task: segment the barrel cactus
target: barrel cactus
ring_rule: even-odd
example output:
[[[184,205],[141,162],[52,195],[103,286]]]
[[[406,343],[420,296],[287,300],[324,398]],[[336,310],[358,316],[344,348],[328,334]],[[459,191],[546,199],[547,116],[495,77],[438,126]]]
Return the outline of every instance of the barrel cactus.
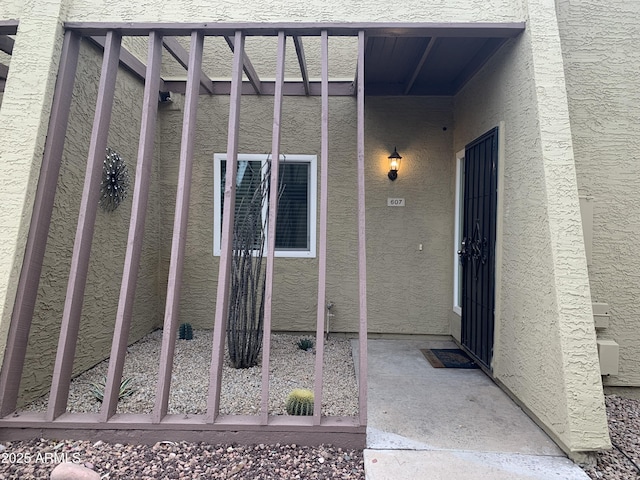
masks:
[[[299,415],[297,416],[313,415],[314,405],[314,395],[312,391],[305,389],[294,389],[289,395],[286,402],[286,410],[289,415]]]
[[[193,338],[193,330],[191,324],[187,323],[182,323],[179,328],[179,339],[186,340],[192,340]]]

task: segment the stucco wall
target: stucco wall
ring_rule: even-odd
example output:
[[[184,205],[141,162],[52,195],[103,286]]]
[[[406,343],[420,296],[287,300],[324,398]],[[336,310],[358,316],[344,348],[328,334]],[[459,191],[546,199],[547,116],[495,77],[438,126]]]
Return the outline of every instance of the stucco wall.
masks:
[[[55,357],[83,185],[102,58],[101,51],[83,41],[81,49],[67,136],[57,190],[53,215],[21,386],[21,403],[44,393],[49,389]],[[73,373],[78,374],[107,357],[110,350],[127,239],[136,162],[143,85],[122,69],[118,73],[114,106],[109,134],[108,146],[119,152],[126,163],[130,178],[129,195],[122,205],[113,212],[98,211]],[[158,231],[159,211],[157,204],[158,180],[155,174],[149,204],[150,205],[129,343],[135,341],[158,325],[157,298]]]
[[[42,155],[62,41],[62,28],[59,20],[65,13],[60,0],[48,0],[40,2],[28,2],[22,6],[20,23],[12,55],[11,72],[7,80],[0,117],[3,130],[0,141],[0,178],[6,180],[0,193],[0,202],[3,206],[0,215],[0,355],[3,356],[15,297],[19,273],[21,268]]]
[[[598,332],[598,337],[616,340],[620,346],[619,376],[603,377],[604,385],[640,386],[640,330],[637,325],[640,308],[640,260],[635,253],[635,240],[640,227],[640,166],[639,162],[640,136],[637,126],[640,119],[640,54],[637,31],[640,14],[640,3],[633,0],[610,2],[603,0],[585,0],[578,2],[559,0],[557,6],[564,61],[566,81],[579,192],[594,197],[594,214],[592,264],[588,268],[593,301],[609,303],[611,315],[610,327]]]
[[[319,22],[339,21],[343,22],[366,21],[386,22],[397,21],[455,22],[476,21],[519,21],[523,15],[521,3],[508,0],[458,0],[454,1],[430,0],[408,0],[394,4],[392,9],[385,0],[370,0],[363,2],[332,0],[312,0],[304,2],[293,2],[284,0],[252,1],[235,0],[213,4],[204,0],[176,0],[169,2],[157,0],[145,3],[143,8],[138,4],[122,0],[111,0],[98,3],[90,0],[75,0],[70,3],[69,18],[78,21],[150,21],[183,22],[187,21],[250,22],[300,21]]]
[[[0,19],[5,20],[15,20],[19,18],[24,3],[16,0],[4,0],[0,5]]]
[[[502,280],[498,286],[500,308],[496,313],[496,331],[493,367],[494,376],[508,388],[560,443],[568,451],[599,449],[607,446],[607,431],[595,344],[595,336],[590,310],[590,301],[569,130],[559,45],[552,12],[535,0],[529,2],[528,28],[519,38],[509,42],[485,68],[455,99],[455,146],[457,150],[502,120],[506,127],[500,132],[505,142],[503,198],[502,262],[499,266]]]
[[[453,209],[451,150],[451,130],[442,131],[452,120],[450,99],[414,99],[368,98],[366,104],[366,155],[367,235],[369,287],[369,331],[391,333],[448,334],[448,293],[451,288],[450,258]],[[355,332],[358,324],[356,195],[355,102],[353,98],[332,98],[330,102],[330,155],[327,299],[335,304],[331,331]],[[226,151],[226,131],[228,115],[228,97],[203,97],[199,103],[194,169],[180,314],[181,321],[188,321],[199,327],[212,327],[219,259],[213,256],[213,154]],[[315,330],[318,259],[276,258],[273,313],[273,328],[277,330]],[[162,257],[160,277],[166,280],[169,262],[182,118],[181,97],[176,97],[175,105],[162,112],[161,150],[162,154],[163,218]],[[320,98],[298,98],[286,97],[283,110],[282,153],[320,154]],[[240,153],[268,153],[270,149],[273,98],[243,97],[239,141]],[[392,183],[387,177],[388,166],[387,157],[396,145],[404,157],[399,179]],[[387,208],[387,197],[404,197],[408,205],[403,208]],[[389,119],[402,118],[400,122]]]

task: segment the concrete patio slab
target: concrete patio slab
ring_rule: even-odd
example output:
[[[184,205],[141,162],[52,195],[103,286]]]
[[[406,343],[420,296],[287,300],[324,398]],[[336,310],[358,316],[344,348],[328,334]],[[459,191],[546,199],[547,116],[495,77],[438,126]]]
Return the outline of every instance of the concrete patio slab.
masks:
[[[398,480],[402,479],[423,480],[581,480],[588,480],[586,473],[565,457],[453,451],[413,451],[365,450],[364,456],[366,476],[367,480]]]
[[[372,339],[368,341],[368,410],[367,449],[365,453],[365,467],[367,479],[466,479],[547,479],[560,478],[570,480],[588,478],[582,469],[569,460],[551,439],[486,375],[480,370],[433,368],[419,350],[426,348],[456,348],[456,344],[450,341]],[[352,342],[354,354],[358,351],[357,342]]]

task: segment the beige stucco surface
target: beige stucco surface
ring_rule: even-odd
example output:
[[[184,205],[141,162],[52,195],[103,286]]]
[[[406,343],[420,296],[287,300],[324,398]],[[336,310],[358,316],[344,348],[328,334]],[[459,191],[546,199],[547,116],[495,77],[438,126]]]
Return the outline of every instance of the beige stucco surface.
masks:
[[[602,0],[589,0],[577,3],[561,0],[556,2],[560,25],[569,108],[579,190],[582,195],[593,196],[594,214],[592,264],[588,267],[593,301],[608,303],[612,315],[609,327],[598,332],[599,338],[615,340],[620,346],[619,376],[603,377],[604,385],[640,386],[640,370],[637,365],[640,354],[640,331],[638,327],[638,312],[640,308],[640,261],[635,253],[635,240],[640,228],[640,168],[638,161],[640,134],[637,127],[640,119],[640,78],[637,73],[640,66],[640,38],[638,34],[638,20],[640,16],[640,2],[630,0],[612,3]]]
[[[568,451],[596,449],[609,446],[590,309],[589,281],[583,247],[564,74],[554,4],[549,0],[406,1],[390,9],[386,1],[348,2],[315,0],[298,4],[276,0],[258,3],[235,1],[212,5],[201,0],[136,3],[114,0],[102,2],[49,0],[30,3],[19,11],[21,22],[0,117],[12,139],[0,141],[0,177],[12,179],[0,194],[3,208],[0,218],[0,355],[4,348],[44,141],[61,40],[61,21],[401,21],[408,22],[527,21],[527,32],[509,43],[455,99],[366,99],[366,169],[369,327],[371,332],[448,334],[451,311],[455,151],[504,120],[505,166],[502,266],[497,317],[494,374]],[[202,328],[212,324],[218,261],[212,256],[213,214],[213,153],[226,151],[228,97],[200,97],[193,182],[180,318]],[[67,273],[88,136],[95,83],[79,84],[61,179],[51,243],[46,259],[25,384],[34,395],[51,370],[35,373],[35,352],[43,350],[50,370],[57,333],[48,331],[52,317],[59,321]],[[355,100],[337,97],[330,102],[330,218],[327,298],[336,304],[332,330],[355,331],[357,326],[355,163]],[[161,321],[169,258],[182,114],[179,95],[172,106],[163,106],[159,116],[158,165],[149,230],[132,337],[137,338]],[[108,354],[129,214],[124,209],[111,216],[99,213],[75,369],[81,371]],[[317,259],[276,259],[274,303],[274,329],[314,329]],[[319,99],[287,98],[284,104],[282,150],[286,153],[319,153]],[[142,85],[121,75],[110,141],[127,158],[134,159]],[[270,147],[272,97],[243,98],[239,152],[268,154]],[[395,184],[386,179],[386,157],[395,145],[405,158]],[[84,49],[81,70],[96,75],[97,57]],[[387,197],[406,198],[405,208],[387,208]]]
[[[0,111],[0,122],[3,126],[0,144],[0,178],[4,179],[3,189],[0,193],[0,203],[4,206],[0,212],[0,355],[3,355],[28,231],[35,190],[43,149],[62,40],[62,28],[58,19],[65,14],[61,0],[47,0],[42,2],[27,2],[21,11],[21,20],[12,55],[11,72],[8,77]],[[8,12],[12,18],[16,10]]]
[[[452,239],[452,166],[450,160],[451,130],[441,130],[452,122],[450,99],[398,99],[372,98],[367,101],[366,114],[367,173],[366,177],[369,287],[369,328],[371,332],[390,333],[448,334],[448,293],[451,287],[450,251]],[[334,303],[331,331],[355,332],[358,322],[356,197],[355,102],[354,98],[333,98],[330,102],[329,136],[330,140],[329,215],[327,266],[327,300]],[[219,258],[213,256],[213,169],[213,154],[226,151],[226,130],[228,118],[228,97],[204,97],[200,98],[180,317],[198,327],[212,327]],[[318,259],[276,258],[272,328],[282,330],[315,331]],[[180,98],[176,98],[176,105],[162,111],[161,132],[163,207],[162,257],[160,278],[167,279],[170,251],[182,117]],[[320,154],[319,98],[286,98],[284,100],[281,149],[284,154]],[[266,154],[270,151],[273,99],[249,96],[242,99],[239,149],[241,153]],[[399,179],[393,183],[387,178],[388,156],[396,145],[405,157]],[[387,197],[405,197],[407,206],[402,208],[387,207]],[[404,121],[389,125],[390,118],[402,117]]]
[[[52,221],[21,386],[21,400],[27,400],[46,392],[49,388],[57,346],[59,329],[66,291],[79,208],[83,185],[102,57],[100,50],[83,42],[81,50],[64,154],[57,188]],[[98,209],[73,374],[79,374],[109,355],[118,300],[126,247],[135,172],[143,85],[121,69],[118,75],[108,145],[119,153],[126,162],[131,181],[127,199],[113,213]],[[154,174],[146,231],[129,343],[137,340],[158,325],[157,279],[159,210],[157,206],[158,181]]]
[[[542,3],[532,0],[529,4],[528,28],[520,38],[510,42],[456,98],[456,150],[499,122],[504,121],[505,156],[504,160],[503,213],[501,282],[497,287],[501,307],[497,314],[493,370],[495,376],[536,416],[567,450],[607,448],[607,429],[599,373],[578,202],[564,83],[559,41],[554,13]]]
[[[122,0],[110,0],[98,3],[90,0],[73,0],[70,4],[69,18],[79,21],[155,21],[176,22],[197,21],[220,22],[290,22],[294,21],[321,22],[337,21],[342,22],[371,21],[380,22],[403,21],[446,22],[483,21],[517,21],[521,19],[522,8],[520,2],[513,2],[509,0],[471,1],[460,0],[452,1],[432,0],[428,1],[408,0],[394,4],[392,9],[385,0],[351,1],[329,0],[311,0],[303,2],[294,2],[283,0],[250,1],[236,0],[213,4],[204,0],[175,0],[168,2],[153,0],[142,5]]]

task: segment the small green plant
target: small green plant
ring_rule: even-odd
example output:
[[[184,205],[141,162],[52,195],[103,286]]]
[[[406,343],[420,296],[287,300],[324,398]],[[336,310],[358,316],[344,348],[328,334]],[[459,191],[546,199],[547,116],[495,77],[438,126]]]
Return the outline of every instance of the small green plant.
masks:
[[[104,375],[101,380],[97,382],[90,382],[92,396],[93,395],[99,402],[103,402],[107,379]],[[132,378],[127,378],[121,380],[119,392],[118,401],[133,394],[136,390],[131,384],[133,380]]]
[[[308,351],[310,350],[314,347],[314,343],[313,339],[309,338],[300,338],[296,344],[300,350]]]
[[[179,328],[179,339],[186,340],[192,340],[193,338],[193,331],[192,327],[190,323],[182,323]]]
[[[289,395],[286,402],[286,410],[289,415],[308,416],[313,415],[314,405],[314,395],[312,391],[305,389],[294,389]]]

